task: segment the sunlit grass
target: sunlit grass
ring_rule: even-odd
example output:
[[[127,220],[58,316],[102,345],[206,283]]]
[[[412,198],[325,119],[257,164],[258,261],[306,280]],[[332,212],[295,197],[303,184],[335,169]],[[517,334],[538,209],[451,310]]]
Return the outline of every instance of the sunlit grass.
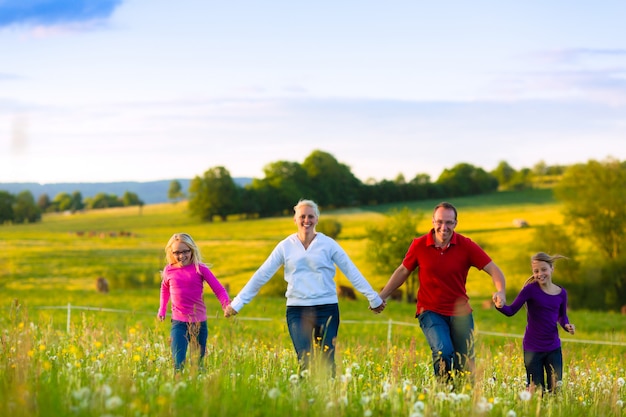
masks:
[[[209,345],[204,373],[192,365],[179,377],[174,376],[169,351],[169,323],[155,320],[159,299],[159,272],[164,263],[163,247],[172,233],[186,231],[194,237],[219,280],[235,295],[280,240],[296,230],[290,217],[249,221],[233,218],[226,222],[202,223],[189,217],[184,203],[92,211],[70,215],[46,215],[40,224],[1,227],[0,254],[0,288],[3,294],[0,316],[0,416],[171,416],[175,415],[270,416],[538,416],[625,416],[626,315],[581,311],[571,305],[570,320],[577,325],[577,335],[563,335],[565,374],[560,395],[527,396],[520,338],[527,322],[522,311],[511,319],[481,305],[494,289],[488,275],[472,270],[467,281],[477,329],[477,370],[472,384],[459,378],[454,390],[437,384],[432,378],[430,351],[414,316],[416,306],[392,301],[382,315],[372,315],[360,293],[357,301],[340,300],[341,324],[337,345],[337,376],[333,381],[320,371],[300,376],[285,322],[285,298],[260,295],[233,319],[223,319],[220,305],[209,290],[205,295],[209,320]],[[460,209],[459,230],[481,244],[504,271],[510,287],[518,286],[529,274],[520,258],[525,259],[535,226],[562,222],[558,204],[544,191],[484,196],[452,200]],[[374,268],[367,254],[367,227],[383,223],[387,206],[321,212],[343,224],[339,241],[376,290],[384,285],[389,275]],[[411,209],[425,213],[415,233],[429,230],[431,210],[438,201],[409,203]],[[103,275],[112,282],[109,295],[96,292],[95,279]],[[514,218],[524,218],[532,226],[523,230],[512,226]],[[340,272],[337,283],[348,284]],[[590,256],[582,243],[583,258]]]
[[[251,304],[234,320],[219,318],[209,320],[209,343],[204,372],[192,364],[178,377],[173,373],[168,343],[169,325],[140,314],[75,311],[68,333],[61,317],[45,316],[51,312],[13,304],[7,307],[0,321],[2,328],[0,359],[0,414],[13,416],[104,415],[135,416],[204,415],[307,416],[510,416],[540,415],[561,416],[623,416],[626,393],[625,348],[617,346],[590,349],[582,344],[564,344],[565,372],[560,394],[541,396],[527,394],[519,339],[477,335],[477,368],[473,382],[459,375],[454,386],[436,384],[431,374],[430,354],[419,328],[395,325],[389,340],[387,317],[370,315],[362,302],[341,302],[342,314],[346,322],[341,326],[337,351],[337,377],[331,380],[323,369],[314,366],[311,372],[300,375],[284,322],[284,300],[261,298],[254,308]],[[413,305],[391,304],[388,316],[408,321]],[[477,323],[508,321],[493,311],[477,311]],[[244,312],[255,315],[261,312],[271,319],[267,321],[244,321]],[[149,303],[148,294],[137,297]]]

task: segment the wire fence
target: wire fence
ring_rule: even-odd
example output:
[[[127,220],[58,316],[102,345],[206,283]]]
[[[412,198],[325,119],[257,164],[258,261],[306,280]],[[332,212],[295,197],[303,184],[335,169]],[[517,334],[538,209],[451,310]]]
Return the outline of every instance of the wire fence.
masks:
[[[75,306],[69,303],[65,306],[40,306],[36,309],[49,310],[59,309],[67,311],[66,324],[66,330],[69,334],[71,330],[71,320],[72,310],[90,311],[97,312],[107,312],[127,314],[156,315],[154,312],[145,312],[129,310],[96,307],[84,306]],[[355,324],[367,324],[388,325],[387,336],[387,342],[391,343],[394,326],[400,326],[419,327],[419,324],[407,322],[397,321],[390,319],[386,321],[360,320],[344,320],[340,323]],[[561,342],[616,346],[626,346],[626,342],[620,342],[597,340],[561,338]],[[478,328],[475,332],[476,335],[485,335],[497,337],[512,338],[523,338],[523,335],[510,333],[483,331]],[[274,318],[260,317],[237,317],[237,320],[248,321],[273,321],[278,319]],[[215,317],[208,317],[212,319]]]

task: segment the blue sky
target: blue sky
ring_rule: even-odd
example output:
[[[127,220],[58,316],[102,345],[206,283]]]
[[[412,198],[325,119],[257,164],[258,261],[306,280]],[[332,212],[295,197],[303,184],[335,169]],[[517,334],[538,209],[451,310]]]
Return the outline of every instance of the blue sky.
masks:
[[[289,1],[137,0],[68,0],[46,1],[0,0],[0,182],[77,182],[142,181],[194,177],[215,166],[225,166],[233,177],[263,177],[263,166],[276,161],[302,162],[316,148],[331,153],[363,181],[429,174],[434,182],[443,170],[463,161],[491,171],[503,159],[518,169],[544,161],[549,164],[569,164],[610,157],[626,160],[626,2],[618,0],[600,2],[562,1],[486,2],[401,0],[388,2],[362,0],[302,2]]]

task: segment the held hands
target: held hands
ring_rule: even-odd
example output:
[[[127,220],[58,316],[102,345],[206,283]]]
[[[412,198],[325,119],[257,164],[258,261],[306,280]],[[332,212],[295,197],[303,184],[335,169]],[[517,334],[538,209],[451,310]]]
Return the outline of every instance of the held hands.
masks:
[[[574,334],[575,332],[575,326],[573,324],[569,323],[564,326],[565,330],[567,330],[570,334]]]
[[[238,312],[232,308],[233,307],[229,304],[224,310],[224,317],[228,318],[234,316],[235,314],[236,316]]]
[[[369,309],[375,314],[380,314],[385,308],[387,303],[383,298],[383,302],[380,305],[375,308],[372,308],[370,305]]]
[[[502,308],[506,303],[506,296],[504,292],[500,291],[493,294],[492,299],[494,303],[497,308]]]

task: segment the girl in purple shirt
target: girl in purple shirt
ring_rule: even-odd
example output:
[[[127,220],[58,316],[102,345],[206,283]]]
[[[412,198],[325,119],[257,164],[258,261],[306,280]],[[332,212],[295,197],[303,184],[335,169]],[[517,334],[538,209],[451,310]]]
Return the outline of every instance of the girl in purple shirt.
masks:
[[[199,346],[201,364],[206,352],[206,346],[208,335],[206,307],[203,298],[204,283],[207,283],[220,302],[223,310],[229,305],[230,300],[226,291],[206,265],[202,263],[199,249],[189,234],[183,233],[177,233],[172,236],[165,247],[167,265],[162,272],[162,280],[160,292],[160,306],[158,312],[159,320],[164,321],[166,314],[168,303],[171,299],[172,320],[171,339],[172,358],[177,371],[182,369],[185,361],[188,345],[190,341]]]
[[[523,340],[524,360],[527,376],[527,385],[532,391],[537,387],[544,388],[553,393],[562,379],[563,365],[561,346],[557,324],[572,335],[575,331],[575,326],[569,322],[567,314],[567,294],[566,290],[552,282],[552,276],[555,260],[566,257],[559,255],[550,256],[542,251],[531,257],[532,274],[516,298],[510,306],[505,305],[501,300],[496,299],[496,308],[502,313],[508,316],[516,314],[525,303],[527,308],[527,326]]]

